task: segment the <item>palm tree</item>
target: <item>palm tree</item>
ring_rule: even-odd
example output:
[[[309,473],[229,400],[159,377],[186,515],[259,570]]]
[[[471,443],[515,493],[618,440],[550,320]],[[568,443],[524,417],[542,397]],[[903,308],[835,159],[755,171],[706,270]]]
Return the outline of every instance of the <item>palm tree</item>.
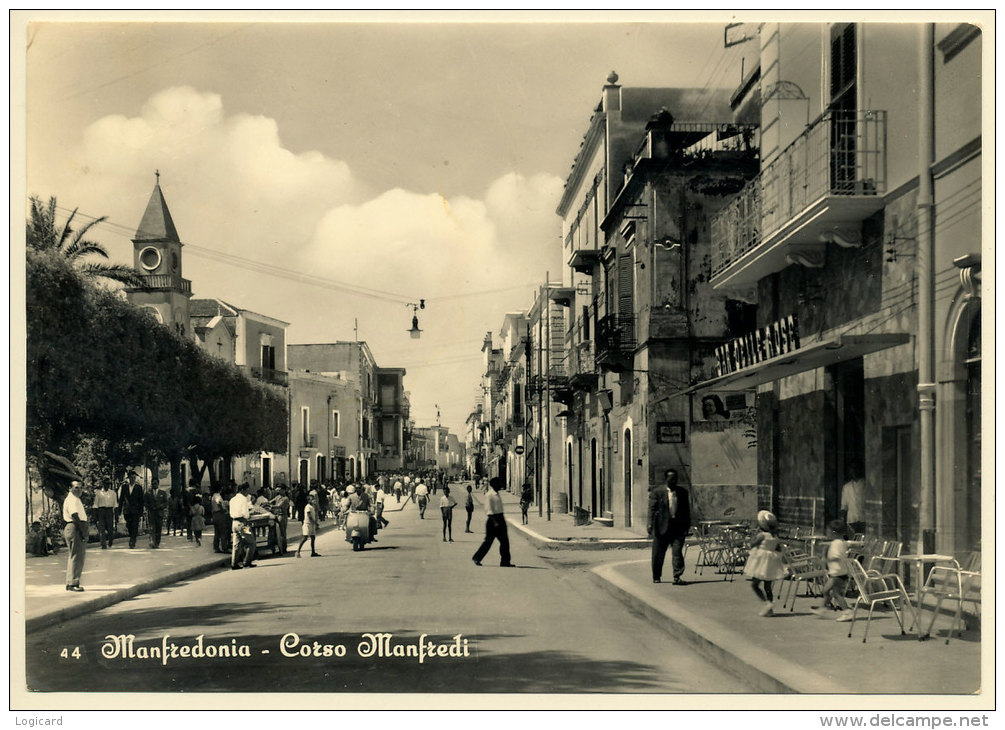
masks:
[[[77,213],[75,208],[61,227],[57,226],[56,219],[57,199],[52,196],[44,207],[38,196],[32,195],[30,199],[30,215],[26,225],[27,246],[31,249],[42,252],[47,251],[60,253],[80,272],[87,278],[104,278],[130,286],[142,286],[142,280],[134,268],[121,264],[109,264],[82,260],[92,255],[108,259],[108,254],[102,245],[85,238],[93,227],[106,220],[106,217],[97,218],[85,224],[78,230],[73,229],[72,224]]]

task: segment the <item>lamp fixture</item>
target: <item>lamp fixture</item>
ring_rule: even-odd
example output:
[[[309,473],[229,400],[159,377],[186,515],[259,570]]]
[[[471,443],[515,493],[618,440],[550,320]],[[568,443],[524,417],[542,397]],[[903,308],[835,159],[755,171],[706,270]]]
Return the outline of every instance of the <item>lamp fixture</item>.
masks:
[[[422,330],[419,327],[417,312],[420,309],[424,309],[425,307],[424,299],[420,299],[419,304],[411,303],[407,303],[406,306],[412,308],[413,312],[412,325],[409,331],[411,337],[414,339],[420,338]]]

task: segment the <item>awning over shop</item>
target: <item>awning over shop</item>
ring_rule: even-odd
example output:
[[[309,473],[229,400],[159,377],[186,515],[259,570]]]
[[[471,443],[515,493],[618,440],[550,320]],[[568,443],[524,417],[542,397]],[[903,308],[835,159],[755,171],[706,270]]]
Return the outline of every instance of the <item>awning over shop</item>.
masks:
[[[859,334],[842,335],[805,345],[797,350],[765,360],[732,373],[708,380],[681,391],[677,395],[685,395],[713,388],[724,390],[747,389],[806,371],[850,360],[888,348],[905,344],[911,340],[908,333]]]

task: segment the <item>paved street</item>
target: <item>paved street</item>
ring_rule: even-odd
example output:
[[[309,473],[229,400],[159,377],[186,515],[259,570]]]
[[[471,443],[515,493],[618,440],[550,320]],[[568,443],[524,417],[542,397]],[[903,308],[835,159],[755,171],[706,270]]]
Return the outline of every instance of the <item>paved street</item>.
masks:
[[[596,692],[693,693],[734,693],[751,691],[741,681],[706,662],[597,586],[582,568],[597,557],[538,552],[515,530],[510,531],[516,569],[499,568],[496,547],[479,568],[470,559],[481,538],[482,517],[475,512],[476,534],[463,534],[463,520],[455,524],[454,544],[441,542],[439,514],[431,509],[423,521],[411,504],[402,513],[389,512],[390,525],[364,552],[354,554],[337,531],[318,537],[319,558],[263,558],[253,570],[223,571],[128,600],[98,612],[27,636],[28,687],[38,690],[81,691],[306,691],[480,693],[507,692],[558,693]],[[125,648],[105,637],[134,634],[133,658],[103,656]],[[369,657],[366,634],[391,633],[386,646]],[[139,656],[168,644],[167,659]],[[201,647],[205,658],[182,657],[190,647]],[[429,643],[457,656],[430,656]],[[209,658],[222,649],[249,656]],[[413,655],[423,634],[423,661]]]

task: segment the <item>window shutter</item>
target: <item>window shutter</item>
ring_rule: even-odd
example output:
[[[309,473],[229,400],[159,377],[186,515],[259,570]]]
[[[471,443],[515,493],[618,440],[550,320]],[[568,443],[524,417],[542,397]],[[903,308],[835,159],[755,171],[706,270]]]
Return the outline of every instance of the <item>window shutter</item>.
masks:
[[[633,258],[631,254],[621,254],[618,258],[618,314],[624,316],[630,316],[634,314],[634,273]]]

